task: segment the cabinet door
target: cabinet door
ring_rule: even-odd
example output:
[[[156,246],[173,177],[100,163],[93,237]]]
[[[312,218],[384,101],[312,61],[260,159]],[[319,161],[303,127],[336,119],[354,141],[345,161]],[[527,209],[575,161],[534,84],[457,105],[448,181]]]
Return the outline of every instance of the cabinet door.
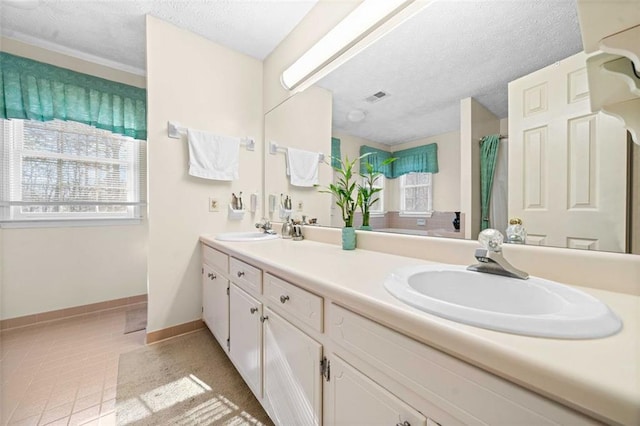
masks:
[[[229,357],[247,384],[258,398],[262,398],[262,385],[261,380],[262,368],[262,325],[260,321],[263,306],[257,300],[231,282],[229,299],[230,319],[230,334]]]
[[[227,350],[227,340],[229,336],[229,298],[228,293],[229,281],[216,271],[205,264],[203,267],[203,276],[202,280],[203,288],[203,319],[206,324],[222,347]]]
[[[338,357],[332,355],[330,364],[331,370],[330,379],[325,388],[327,390],[325,403],[327,420],[325,425],[342,425],[346,426],[365,425],[378,425],[393,426],[397,425],[426,426],[428,420],[422,414],[405,403]]]
[[[311,338],[268,308],[265,308],[264,337],[265,364],[264,371],[264,380],[265,396],[270,407],[273,419],[277,425],[320,425],[322,408],[322,377],[320,373],[320,364],[322,353],[322,345]]]

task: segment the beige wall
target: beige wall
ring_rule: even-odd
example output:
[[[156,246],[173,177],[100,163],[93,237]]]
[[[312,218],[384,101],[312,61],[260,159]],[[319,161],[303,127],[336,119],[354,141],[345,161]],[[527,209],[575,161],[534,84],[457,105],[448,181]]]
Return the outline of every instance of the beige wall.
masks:
[[[2,302],[2,319],[6,319],[127,297],[146,293],[146,279],[147,231],[144,225],[122,226],[2,229],[2,269],[3,273]]]
[[[146,293],[146,249],[147,233],[146,222],[136,225],[119,226],[0,229],[0,319],[6,319],[127,297]],[[2,38],[0,42],[2,51],[127,84],[145,87],[145,78],[120,71],[8,39]]]
[[[461,99],[461,156],[461,195],[460,204],[461,210],[465,215],[465,239],[476,239],[480,230],[481,217],[480,212],[480,150],[479,139],[484,136],[499,133],[501,126],[500,120],[473,98]]]
[[[274,195],[279,205],[281,193],[291,196],[293,209],[292,216],[305,215],[311,218],[317,218],[319,224],[326,225],[330,223],[329,213],[331,201],[331,196],[317,191],[326,189],[332,178],[332,171],[329,160],[331,152],[331,130],[332,96],[330,92],[318,87],[312,87],[288,99],[265,115],[265,145],[267,152],[271,140],[282,147],[288,147],[324,153],[326,161],[318,165],[319,187],[302,187],[292,186],[286,174],[286,156],[282,151],[272,155],[268,153],[265,156],[265,203],[270,195]],[[278,209],[273,213],[269,213],[267,203],[265,209],[270,220],[281,221]],[[297,209],[298,201],[303,203],[302,211]]]
[[[223,232],[229,230],[249,230],[262,214],[260,210],[254,216],[247,212],[242,220],[232,221],[227,218],[227,208],[232,192],[248,194],[260,189],[262,182],[263,129],[262,90],[262,62],[231,50],[153,17],[147,18],[147,79],[149,110],[148,116],[149,224],[149,307],[147,332],[151,332],[196,320],[201,318],[201,260],[198,235]],[[252,136],[257,142],[256,150],[251,152],[241,147],[239,179],[232,182],[214,181],[188,176],[187,141],[167,138],[167,120],[175,120],[188,127],[234,136]],[[221,212],[213,213],[208,211],[208,197],[218,197],[222,203]]]
[[[79,72],[99,77],[109,80],[142,88],[146,87],[146,77],[133,74],[101,65],[81,59],[34,46],[15,40],[4,37],[0,37],[0,50],[14,55],[23,57]]]

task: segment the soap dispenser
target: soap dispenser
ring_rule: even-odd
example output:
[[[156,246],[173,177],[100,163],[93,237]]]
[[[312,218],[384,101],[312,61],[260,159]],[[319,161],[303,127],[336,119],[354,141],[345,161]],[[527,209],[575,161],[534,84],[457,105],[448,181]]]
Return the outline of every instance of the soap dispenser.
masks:
[[[527,234],[525,229],[520,218],[510,218],[509,225],[506,230],[506,242],[514,244],[525,244]]]

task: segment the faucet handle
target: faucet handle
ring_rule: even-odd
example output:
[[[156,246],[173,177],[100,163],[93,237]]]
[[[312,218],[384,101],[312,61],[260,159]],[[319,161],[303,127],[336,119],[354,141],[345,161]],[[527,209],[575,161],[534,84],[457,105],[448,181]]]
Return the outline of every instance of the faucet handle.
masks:
[[[486,249],[493,252],[501,252],[501,247],[504,241],[504,235],[498,231],[494,229],[489,228],[484,230],[479,234],[478,239],[479,243]]]

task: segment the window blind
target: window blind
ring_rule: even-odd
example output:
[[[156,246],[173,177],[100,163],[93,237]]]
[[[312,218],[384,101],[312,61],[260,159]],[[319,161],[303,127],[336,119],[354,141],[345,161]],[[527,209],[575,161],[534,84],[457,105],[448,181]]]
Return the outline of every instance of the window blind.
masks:
[[[0,204],[3,221],[54,220],[91,218],[96,219],[134,218],[142,216],[141,207],[146,203],[146,142],[115,134],[80,123],[57,121],[40,122],[29,120],[0,120],[2,124],[2,179]]]

